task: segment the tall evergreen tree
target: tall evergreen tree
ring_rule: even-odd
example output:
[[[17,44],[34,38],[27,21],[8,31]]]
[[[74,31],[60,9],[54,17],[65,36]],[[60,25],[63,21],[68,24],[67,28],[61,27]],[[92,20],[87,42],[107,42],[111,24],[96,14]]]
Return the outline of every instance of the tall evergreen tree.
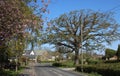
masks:
[[[115,56],[116,52],[115,50],[107,48],[105,51],[105,56],[108,60],[112,57]]]
[[[120,58],[120,45],[119,43],[116,55],[118,57],[118,61]]]

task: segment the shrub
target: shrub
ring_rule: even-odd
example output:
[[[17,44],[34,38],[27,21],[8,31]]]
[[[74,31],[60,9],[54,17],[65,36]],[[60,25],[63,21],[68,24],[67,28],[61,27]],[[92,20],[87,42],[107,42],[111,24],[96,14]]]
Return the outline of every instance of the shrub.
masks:
[[[63,64],[57,62],[52,64],[52,65],[56,67],[61,67],[62,65]]]
[[[93,73],[88,74],[88,76],[103,76],[95,72],[91,72]]]
[[[70,60],[68,60],[63,62],[62,61],[62,66],[65,67],[75,67],[74,62]]]
[[[99,60],[89,59],[87,59],[88,64],[95,64],[99,63]]]

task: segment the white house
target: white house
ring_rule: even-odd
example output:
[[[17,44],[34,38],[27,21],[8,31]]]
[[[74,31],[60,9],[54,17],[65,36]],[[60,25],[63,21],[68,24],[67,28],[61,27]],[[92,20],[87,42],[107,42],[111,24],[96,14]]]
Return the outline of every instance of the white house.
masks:
[[[43,50],[39,50],[33,51],[34,50],[30,51],[32,50],[28,50],[24,52],[26,53],[22,54],[30,59],[29,60],[37,62],[38,57],[40,61],[54,61],[55,59],[55,57],[51,55],[48,51]]]

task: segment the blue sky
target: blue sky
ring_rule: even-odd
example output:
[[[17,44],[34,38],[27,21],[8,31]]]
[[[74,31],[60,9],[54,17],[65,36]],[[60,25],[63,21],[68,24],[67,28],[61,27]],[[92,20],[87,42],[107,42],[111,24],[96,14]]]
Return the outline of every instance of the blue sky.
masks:
[[[120,12],[119,9],[120,11],[120,0],[51,0],[51,4],[50,2],[48,10],[49,9],[50,10],[50,14],[47,16],[51,19],[52,18],[58,17],[62,14],[73,10],[88,9],[96,10],[105,11],[105,12],[111,10],[116,7],[118,7],[112,11],[116,11]]]
[[[49,20],[50,19],[53,19],[60,16],[60,15],[74,10],[87,9],[91,9],[97,11],[101,11],[105,12],[114,11],[115,13],[115,19],[118,20],[116,21],[120,23],[120,12],[119,14],[120,10],[120,0],[49,0],[51,1],[48,8],[50,12],[47,16]],[[119,43],[120,45],[120,41],[116,41],[111,44],[113,45],[107,45],[106,47],[113,49],[114,49],[116,50],[118,46]]]

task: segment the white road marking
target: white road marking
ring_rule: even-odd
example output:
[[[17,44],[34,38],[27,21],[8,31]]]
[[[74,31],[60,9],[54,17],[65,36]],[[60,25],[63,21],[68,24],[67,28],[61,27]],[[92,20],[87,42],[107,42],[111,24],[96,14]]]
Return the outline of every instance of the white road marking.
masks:
[[[60,74],[58,74],[58,76],[63,76]]]
[[[52,71],[54,70],[50,70],[48,71]]]
[[[59,76],[64,76],[62,74],[58,73],[57,72],[53,70],[48,70],[58,75]]]

